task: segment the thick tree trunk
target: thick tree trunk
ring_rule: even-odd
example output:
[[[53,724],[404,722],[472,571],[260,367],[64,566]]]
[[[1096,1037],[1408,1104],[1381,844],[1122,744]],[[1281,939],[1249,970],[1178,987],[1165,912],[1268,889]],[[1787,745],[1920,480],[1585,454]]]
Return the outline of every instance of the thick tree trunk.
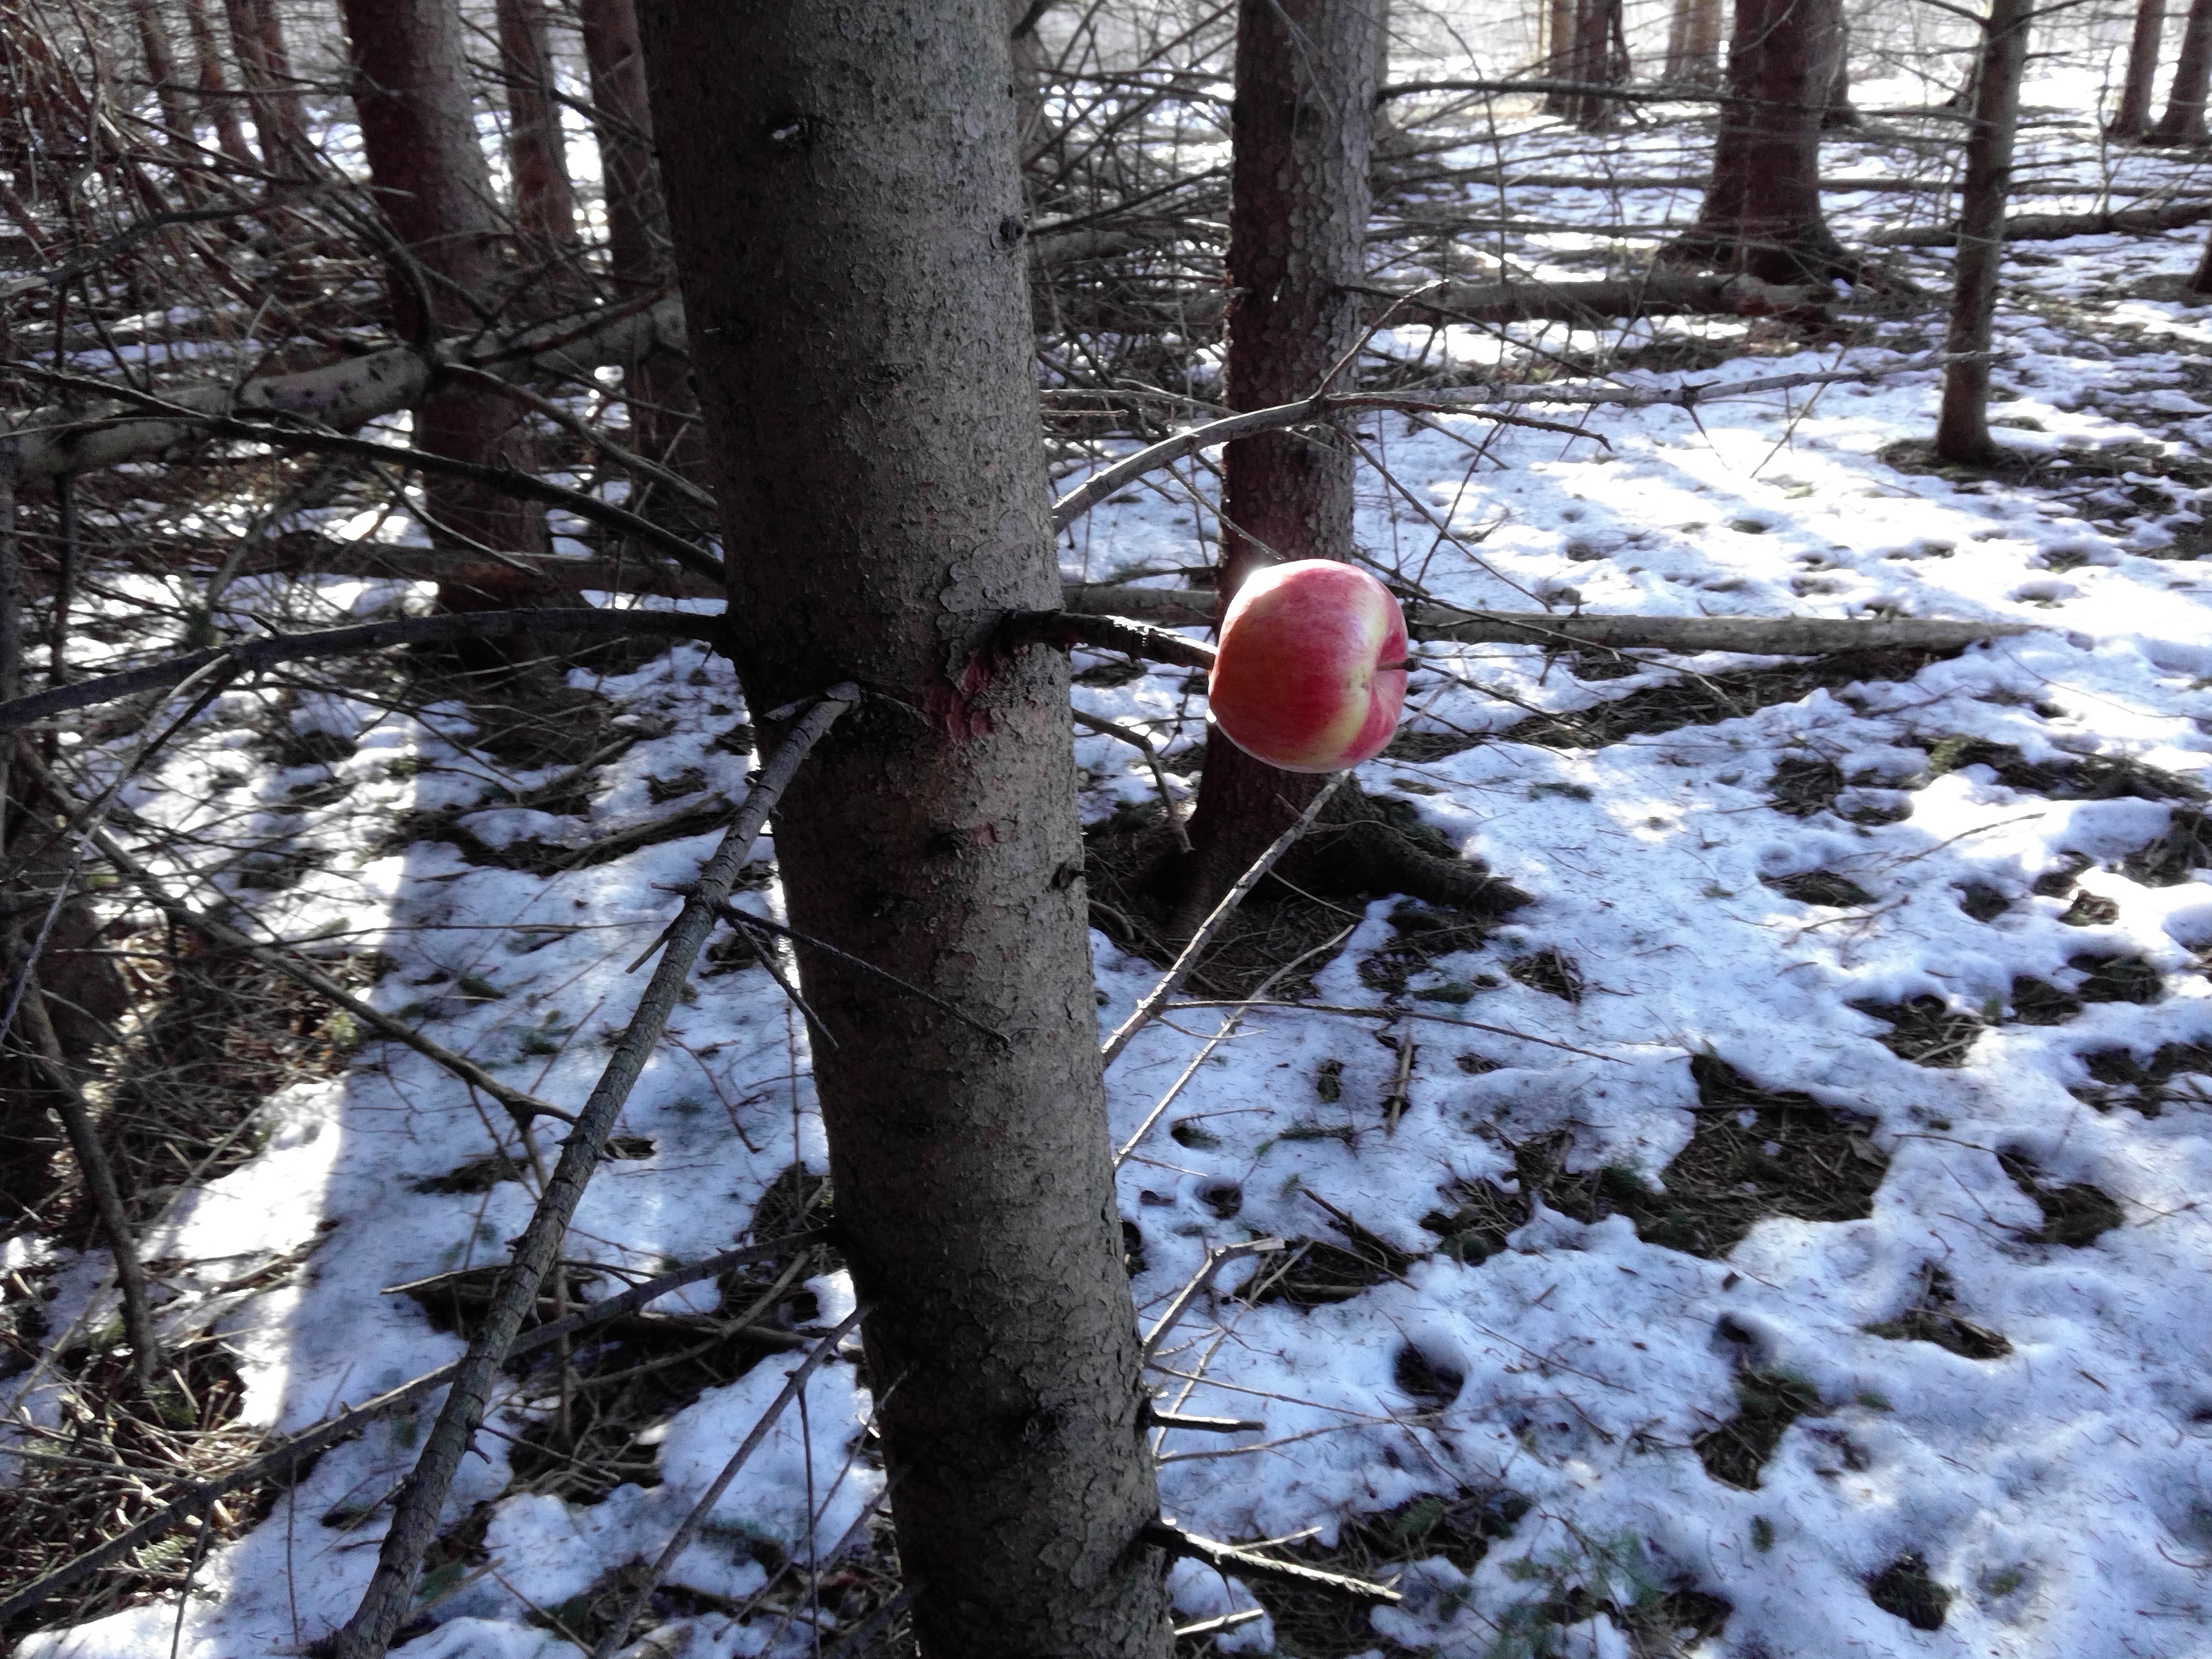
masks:
[[[1588,86],[1613,85],[1626,78],[1620,55],[1613,49],[1621,25],[1621,0],[1579,0],[1572,78]],[[1584,93],[1575,99],[1572,116],[1580,130],[1595,133],[1610,125],[1618,107],[1613,100],[1596,93]]]
[[[1236,50],[1229,270],[1227,396],[1232,410],[1261,409],[1312,394],[1360,337],[1364,232],[1370,207],[1370,110],[1378,56],[1372,10],[1361,0],[1243,0]],[[1350,557],[1356,455],[1346,439],[1326,428],[1243,439],[1225,448],[1219,603],[1224,606],[1254,568],[1281,560]],[[1210,726],[1199,804],[1188,829],[1194,849],[1180,875],[1179,921],[1192,927],[1310,801],[1322,780],[1281,771],[1252,758]]]
[[[1839,23],[1838,0],[1738,0],[1727,81],[1735,100],[1722,106],[1711,179],[1695,227],[1668,250],[1669,259],[1705,268],[1745,271],[1771,283],[1803,283],[1850,272],[1850,263],[1822,217],[1818,177],[1820,123],[1833,76],[1832,42]]]
[[[2159,145],[2190,145],[2203,143],[2207,137],[2205,113],[2209,89],[2212,89],[2212,0],[2191,0],[2166,107],[2146,142]]]
[[[192,46],[202,111],[214,128],[220,150],[233,161],[251,167],[255,160],[245,139],[236,103],[229,95],[216,38],[206,9],[206,0],[185,0],[187,25]]]
[[[479,148],[454,0],[344,0],[356,106],[374,194],[410,260],[395,263],[392,278],[394,309],[402,335],[415,339],[479,325],[500,270],[489,170]],[[514,608],[540,597],[535,582],[487,554],[542,550],[543,509],[465,481],[432,476],[424,483],[432,544],[453,559],[453,574],[440,582],[440,602],[453,610]],[[492,391],[463,383],[434,386],[416,410],[416,444],[427,451],[483,464],[526,465],[519,406]]]
[[[1954,290],[1946,350],[1949,356],[1934,446],[1939,459],[1963,465],[1985,465],[1998,458],[1987,423],[1992,319],[2001,264],[2022,73],[2026,62],[2031,0],[1993,0],[1984,29],[1975,111],[1967,143],[1954,273]]]
[[[496,17],[508,120],[507,143],[517,227],[533,264],[558,258],[575,244],[574,208],[557,102],[554,96],[553,63],[543,0],[496,0]]]
[[[2148,126],[2155,74],[2160,52],[2166,11],[2165,0],[2137,0],[2120,102],[2107,131],[2115,139],[2140,140]]]
[[[269,173],[289,179],[307,179],[313,173],[307,118],[274,0],[225,0],[235,52],[248,91],[258,129],[263,166]]]
[[[840,1230],[861,1299],[903,1571],[921,1591],[914,1610],[921,1652],[939,1659],[1164,1657],[1170,1644],[1159,1558],[1138,1542],[1156,1504],[1103,1112],[1063,658],[1049,649],[988,650],[1007,611],[1057,603],[1038,420],[1005,15],[999,0],[908,7],[890,0],[788,0],[774,7],[651,0],[641,6],[657,129],[687,135],[662,155],[732,576],[730,617],[749,703],[764,710],[848,678],[875,692],[829,735],[782,801],[776,847],[793,926],[955,1004],[1003,1042],[832,957],[800,949],[804,988],[826,1032],[811,1060],[828,1132]]]

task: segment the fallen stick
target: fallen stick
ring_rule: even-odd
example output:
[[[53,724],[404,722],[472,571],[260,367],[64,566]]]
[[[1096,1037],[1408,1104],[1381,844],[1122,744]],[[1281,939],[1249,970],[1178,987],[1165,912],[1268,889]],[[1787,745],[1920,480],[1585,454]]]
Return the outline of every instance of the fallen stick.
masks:
[[[1284,1562],[1194,1534],[1163,1520],[1149,1522],[1141,1531],[1142,1539],[1172,1556],[1198,1560],[1224,1574],[1264,1577],[1368,1602],[1395,1606],[1404,1599],[1397,1591],[1381,1584],[1294,1563]]]
[[[2004,223],[2003,240],[2051,240],[2099,234],[2151,234],[2194,225],[2212,217],[2212,201],[2198,200],[2149,208],[2121,209],[2095,213],[2010,216]],[[1862,239],[1869,246],[1882,247],[1936,248],[1956,246],[1959,236],[1955,227],[1916,227],[1874,231]]]
[[[202,1482],[122,1534],[0,1599],[2,1623],[131,1554],[222,1497],[324,1451],[376,1420],[448,1382],[460,1368],[459,1360],[409,1381],[299,1431],[231,1469]],[[538,1327],[518,1337],[504,1356],[509,1361],[634,1310],[677,1289],[741,1266],[771,1259],[832,1239],[826,1228],[726,1252],[646,1281],[558,1322]]]

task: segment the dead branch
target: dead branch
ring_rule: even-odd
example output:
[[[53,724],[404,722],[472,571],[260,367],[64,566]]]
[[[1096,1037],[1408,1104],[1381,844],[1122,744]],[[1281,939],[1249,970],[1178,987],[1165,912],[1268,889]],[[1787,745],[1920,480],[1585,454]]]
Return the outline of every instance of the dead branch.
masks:
[[[658,611],[558,608],[407,617],[306,634],[264,637],[181,655],[121,672],[77,681],[0,704],[0,732],[39,722],[68,712],[176,686],[216,663],[229,662],[232,674],[261,671],[285,662],[363,652],[400,644],[445,643],[466,639],[501,639],[528,633],[622,636],[648,635],[713,641],[720,636],[721,618]]]
[[[1174,1557],[1199,1560],[1224,1575],[1267,1577],[1367,1602],[1397,1606],[1403,1599],[1398,1592],[1384,1585],[1297,1564],[1281,1561],[1194,1534],[1163,1520],[1148,1523],[1142,1531],[1143,1540]]]
[[[162,400],[180,413],[148,414],[119,399],[119,386],[102,403],[49,406],[27,412],[0,429],[0,451],[20,479],[36,479],[160,456],[173,447],[205,434],[210,419],[259,416],[313,419],[334,428],[349,428],[417,404],[450,360],[485,368],[507,364],[521,372],[579,373],[642,355],[658,345],[680,349],[684,340],[681,302],[672,296],[647,307],[625,307],[532,327],[509,338],[446,342],[427,350],[401,345],[290,374],[255,377],[236,386],[214,384],[169,390]]]
[[[2198,200],[2173,203],[2158,207],[2123,209],[2094,213],[2008,216],[2002,233],[2005,240],[2054,240],[2099,234],[2145,235],[2188,227],[2212,218],[2212,201]],[[1863,239],[1869,246],[1933,248],[1955,246],[1959,238],[1955,227],[1909,227],[1873,231]]]

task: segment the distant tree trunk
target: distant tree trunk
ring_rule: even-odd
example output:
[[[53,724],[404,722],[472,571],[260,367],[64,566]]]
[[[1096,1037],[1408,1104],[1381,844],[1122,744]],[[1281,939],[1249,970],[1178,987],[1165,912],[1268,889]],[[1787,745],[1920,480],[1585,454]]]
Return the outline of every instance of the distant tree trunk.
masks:
[[[132,11],[149,79],[155,86],[164,125],[181,140],[191,141],[195,131],[189,93],[179,78],[168,32],[155,0],[135,0]]]
[[[2032,0],[1993,0],[1984,32],[1975,111],[1967,143],[1954,273],[1954,291],[1946,349],[1948,356],[1935,443],[1939,459],[1961,465],[1985,465],[1999,457],[1987,425],[1992,320],[2002,258],[2007,198],[2010,187],[2021,82],[2026,60]]]
[[[289,52],[273,0],[225,0],[234,44],[247,88],[258,132],[264,168],[284,178],[306,179],[313,173],[305,106],[292,72]]]
[[[2108,129],[2109,136],[2120,140],[2140,140],[2147,131],[2166,15],[2165,0],[2137,0],[2120,102]]]
[[[1860,118],[1850,101],[1850,29],[1839,5],[1833,28],[1828,35],[1824,47],[1825,68],[1815,67],[1816,83],[1823,85],[1825,96],[1820,124],[1824,131],[1856,128],[1861,125]]]
[[[1685,79],[1693,84],[1710,85],[1719,80],[1718,58],[1721,39],[1721,0],[1688,0],[1690,13]]]
[[[557,101],[553,94],[554,68],[543,0],[497,0],[496,15],[508,120],[507,141],[518,229],[533,264],[556,259],[575,245],[574,207]]]
[[[184,0],[188,28],[192,45],[202,109],[214,127],[219,149],[234,161],[252,167],[255,159],[246,142],[236,102],[229,96],[216,38],[207,13],[205,0]]]
[[[1687,79],[1687,48],[1693,0],[1675,0],[1669,12],[1668,32],[1664,61],[1663,79],[1670,83]]]
[[[1228,272],[1227,401],[1233,410],[1259,409],[1312,394],[1360,337],[1364,234],[1370,208],[1370,118],[1378,56],[1372,11],[1364,0],[1242,0],[1236,46]],[[1216,590],[1224,608],[1252,570],[1276,561],[1351,556],[1355,453],[1345,439],[1322,429],[1254,437],[1228,445],[1224,458],[1222,555]],[[1193,925],[1312,799],[1322,780],[1280,771],[1249,757],[1210,726],[1180,906],[1183,923]]]
[[[393,262],[392,307],[402,336],[416,339],[479,325],[499,274],[498,242],[488,166],[478,142],[455,0],[343,0],[362,136],[377,202],[410,258]],[[453,574],[440,582],[440,602],[453,610],[504,608],[529,603],[543,591],[536,580],[489,556],[489,553],[544,550],[543,509],[471,483],[429,475],[423,484],[432,544],[453,559]],[[486,464],[526,465],[517,406],[495,392],[466,383],[435,387],[416,412],[416,442],[433,453]]]
[[[1547,23],[1544,72],[1545,78],[1561,81],[1573,80],[1577,35],[1577,0],[1549,0],[1543,15]],[[1564,115],[1570,112],[1570,94],[1555,91],[1546,94],[1543,108],[1547,113]]]
[[[2200,143],[2206,140],[2205,113],[2209,88],[2212,88],[2212,0],[2191,0],[2166,108],[2146,142],[2157,145],[2181,146]]]
[[[1696,225],[1667,251],[1670,261],[1704,268],[1744,271],[1765,281],[1787,284],[1850,273],[1854,267],[1826,224],[1821,210],[1818,175],[1820,118],[1832,77],[1832,42],[1838,19],[1838,0],[1737,0],[1727,86],[1736,99],[1722,106],[1711,176]]]
[[[634,0],[580,0],[579,13],[591,87],[609,233],[609,270],[617,297],[628,301],[660,292],[674,282],[663,181],[653,149],[653,123]],[[631,446],[703,484],[704,451],[687,362],[670,352],[658,351],[625,363],[623,371]],[[658,521],[703,529],[684,503],[648,495],[637,504]]]
[[[1027,159],[1044,137],[1043,78],[1046,66],[1042,42],[1037,26],[1054,0],[1005,0],[1017,113],[1017,155]]]
[[[1165,1659],[1171,1644],[1159,1559],[1138,1541],[1158,1503],[1139,1410],[1144,1398],[1109,1155],[1074,801],[1066,659],[1054,651],[989,647],[1009,609],[1056,605],[1001,0],[906,5],[895,0],[649,0],[641,6],[657,129],[687,136],[661,152],[732,573],[730,616],[748,704],[763,711],[849,678],[874,693],[817,747],[781,805],[776,854],[793,926],[931,993],[927,1001],[802,945],[803,986],[825,1034],[811,1059],[827,1132],[839,1230],[860,1297],[898,1540],[921,1652],[956,1659]],[[1003,1042],[945,1016],[936,999],[1011,1036]]]
[[[1625,52],[1614,51],[1622,21],[1622,0],[1578,0],[1573,78],[1589,87],[1615,85],[1626,78]],[[1574,100],[1571,113],[1578,128],[1594,133],[1611,125],[1618,106],[1613,100],[1598,93],[1584,92]]]

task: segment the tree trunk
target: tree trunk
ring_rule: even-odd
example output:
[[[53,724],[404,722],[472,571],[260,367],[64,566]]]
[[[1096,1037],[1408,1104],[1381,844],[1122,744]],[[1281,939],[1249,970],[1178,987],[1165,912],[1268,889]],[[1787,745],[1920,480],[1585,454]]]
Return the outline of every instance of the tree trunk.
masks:
[[[1170,1644],[1159,1559],[1137,1541],[1158,1501],[1139,1413],[1144,1398],[1110,1170],[1090,969],[1065,658],[1048,649],[989,647],[1008,610],[1056,605],[1003,11],[999,0],[909,7],[888,0],[788,0],[774,7],[651,0],[641,5],[656,129],[687,136],[662,156],[732,578],[729,617],[749,705],[766,710],[848,678],[877,692],[830,733],[781,802],[776,847],[793,925],[945,1000],[1011,1039],[1001,1042],[834,957],[800,948],[804,988],[826,1032],[813,1055],[843,1242],[867,1316],[864,1334],[921,1650],[939,1659],[1165,1657]]]
[[[192,43],[201,105],[216,134],[218,149],[234,161],[250,167],[255,163],[252,154],[246,143],[235,101],[229,96],[217,41],[207,12],[205,0],[185,0],[188,30]]]
[[[195,136],[191,106],[187,90],[179,78],[169,35],[155,0],[135,0],[133,15],[150,81],[154,83],[164,125],[181,141],[189,141]]]
[[[1017,111],[1017,155],[1026,161],[1044,140],[1043,78],[1046,66],[1042,41],[1037,26],[1054,0],[1004,0],[1012,70],[1012,82]]]
[[[235,52],[251,98],[264,170],[282,177],[304,179],[311,175],[310,144],[304,106],[289,63],[289,52],[273,0],[225,0]]]
[[[473,329],[491,301],[499,265],[489,170],[478,143],[462,49],[464,37],[453,0],[343,0],[358,115],[374,192],[408,259],[393,261],[393,310],[403,337],[422,341],[442,329]],[[543,508],[465,481],[431,475],[423,485],[433,545],[453,559],[453,574],[440,582],[440,603],[453,610],[514,608],[538,598],[538,584],[485,553],[543,550]],[[518,406],[491,390],[462,383],[434,386],[416,411],[416,444],[433,453],[488,465],[526,465]]]
[[[1572,80],[1576,52],[1577,0],[1549,0],[1543,16],[1547,24],[1544,67],[1545,78],[1558,81]],[[1567,114],[1570,107],[1569,94],[1555,91],[1546,94],[1543,108],[1547,114]]]
[[[1690,31],[1686,50],[1689,60],[1684,78],[1696,85],[1711,85],[1718,82],[1718,55],[1721,39],[1720,0],[1688,0],[1691,7]]]
[[[1227,395],[1232,410],[1261,409],[1310,395],[1360,338],[1364,232],[1369,213],[1370,111],[1378,57],[1371,9],[1360,0],[1243,0],[1236,48],[1228,274],[1232,297],[1227,319]],[[1276,561],[1351,556],[1355,455],[1350,444],[1332,430],[1315,428],[1242,440],[1225,447],[1219,602],[1224,608],[1253,569]],[[1188,829],[1194,849],[1180,875],[1179,924],[1193,926],[1294,819],[1321,787],[1320,777],[1283,772],[1249,757],[1210,726],[1199,803]]]
[[[1613,48],[1622,15],[1620,0],[1578,0],[1573,78],[1587,86],[1613,85],[1626,77],[1615,71],[1620,61]],[[1601,131],[1611,124],[1616,111],[1615,102],[1600,94],[1583,93],[1573,100],[1573,118],[1579,129],[1589,133]]]
[[[1743,271],[1770,283],[1794,284],[1850,272],[1851,264],[1827,228],[1820,207],[1818,173],[1820,118],[1832,76],[1832,44],[1838,20],[1838,0],[1738,0],[1727,81],[1735,100],[1722,106],[1712,174],[1695,227],[1668,249],[1669,260],[1705,268]]]
[[[2001,264],[2022,72],[2026,62],[2031,0],[1993,0],[1984,31],[1975,110],[1967,143],[1954,273],[1954,290],[1946,350],[1949,356],[1934,447],[1939,459],[1960,465],[1986,465],[1998,458],[1987,423],[1992,319]]]
[[[1662,78],[1670,83],[1688,79],[1687,45],[1692,24],[1691,14],[1695,0],[1675,0],[1669,13],[1668,30]]]
[[[2165,0],[2137,0],[2120,103],[2108,130],[2109,136],[2120,140],[2140,140],[2148,128],[2166,14]]]
[[[546,15],[542,0],[496,0],[496,15],[508,119],[507,140],[517,226],[532,264],[558,259],[575,245],[574,208],[554,80]]]
[[[618,298],[633,301],[668,288],[673,280],[663,183],[652,147],[653,125],[634,0],[580,0],[579,13],[590,80],[609,233],[609,272]],[[685,359],[658,347],[624,362],[623,378],[631,447],[696,482],[705,482],[704,447]],[[650,490],[641,481],[633,484],[637,508],[659,521],[693,534],[706,528],[680,503]]]
[[[1849,24],[1838,7],[1834,27],[1827,37],[1825,51],[1825,68],[1816,68],[1815,79],[1826,89],[1820,124],[1824,131],[1859,127],[1860,118],[1850,100]]]
[[[2212,0],[2191,0],[2166,108],[2146,142],[2153,144],[2178,146],[2200,143],[2206,140],[2205,111],[2209,88],[2212,88]]]

